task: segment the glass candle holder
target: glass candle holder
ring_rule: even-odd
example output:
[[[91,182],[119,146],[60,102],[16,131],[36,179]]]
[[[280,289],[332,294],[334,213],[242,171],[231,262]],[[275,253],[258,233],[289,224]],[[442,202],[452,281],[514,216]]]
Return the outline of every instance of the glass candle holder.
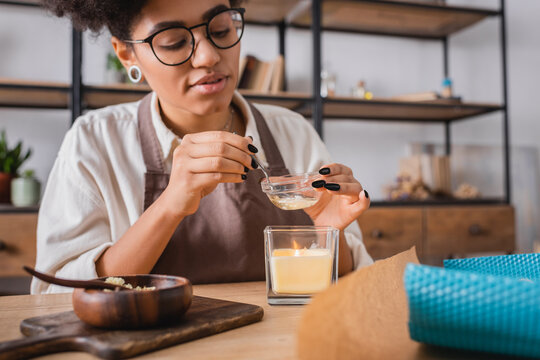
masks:
[[[337,282],[338,276],[338,254],[339,230],[332,227],[316,226],[269,226],[264,229],[265,245],[266,279],[268,303],[273,305],[280,304],[304,304],[309,302],[312,295],[327,288],[332,284]]]

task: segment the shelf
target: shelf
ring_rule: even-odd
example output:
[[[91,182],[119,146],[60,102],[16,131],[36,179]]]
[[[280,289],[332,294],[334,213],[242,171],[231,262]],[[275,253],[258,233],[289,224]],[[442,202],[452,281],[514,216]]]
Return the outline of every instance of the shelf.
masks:
[[[243,89],[238,90],[244,97],[250,101],[257,103],[273,105],[284,107],[297,112],[304,114],[311,110],[312,97],[304,93],[299,93],[281,92],[273,94],[267,93],[260,93]]]
[[[323,0],[322,5],[322,26],[323,30],[351,32],[432,39],[439,39],[459,31],[476,23],[489,16],[493,16],[501,14],[498,10],[468,7],[460,7],[441,4],[433,4],[422,2],[387,0]],[[299,27],[311,27],[311,9],[309,8],[294,19],[291,25]]]
[[[505,205],[507,204],[503,198],[482,198],[478,199],[435,199],[423,201],[414,200],[392,201],[372,201],[370,207],[398,207],[415,206],[413,207],[422,206],[456,206],[465,205],[469,206],[474,205]]]
[[[388,100],[384,99],[364,100],[344,97],[324,98],[324,119],[353,119],[428,122],[442,122],[453,121],[505,109],[501,106],[496,104],[462,103],[415,102]],[[46,108],[61,109],[67,109],[69,105],[69,94],[70,88],[67,84],[23,81],[22,80],[0,79],[0,107]],[[143,85],[121,84],[112,85],[88,85],[84,87],[83,97],[86,108],[91,109],[127,102],[137,101],[150,91],[150,87]],[[282,106],[302,114],[307,117],[311,117],[312,109],[312,97],[307,94],[282,92],[275,94],[265,94],[241,89],[240,93],[253,102]]]
[[[248,24],[267,25],[275,25],[286,20],[290,17],[299,12],[303,12],[310,9],[310,1],[294,0],[250,0],[243,3],[246,10],[245,15],[245,19]]]
[[[114,84],[112,85],[88,85],[84,86],[83,95],[83,104],[85,104],[87,109],[95,109],[111,105],[137,101],[152,90],[147,85],[124,84]]]
[[[127,102],[136,101],[149,92],[150,88],[144,85],[116,84],[115,85],[99,86],[85,86],[84,94],[84,102],[88,107],[93,109],[115,104]],[[248,99],[255,102],[260,103],[280,106],[288,108],[295,111],[300,111],[308,107],[311,101],[311,97],[305,94],[297,93],[287,93],[283,92],[275,94],[263,94],[243,89],[239,92]]]
[[[0,5],[10,5],[21,6],[36,7],[40,7],[41,5],[38,0],[0,0]]]
[[[0,107],[14,107],[37,108],[67,109],[69,102],[69,96],[70,86],[61,83],[41,82],[7,79],[0,78]]]
[[[39,205],[34,206],[18,207],[11,204],[0,204],[0,213],[37,213],[39,210]]]
[[[420,102],[416,102],[389,100],[382,99],[364,100],[352,98],[344,98],[336,97],[324,99],[323,115],[326,120],[335,119],[357,119],[417,122],[444,122],[453,121],[501,110],[504,108],[496,104],[466,103]]]

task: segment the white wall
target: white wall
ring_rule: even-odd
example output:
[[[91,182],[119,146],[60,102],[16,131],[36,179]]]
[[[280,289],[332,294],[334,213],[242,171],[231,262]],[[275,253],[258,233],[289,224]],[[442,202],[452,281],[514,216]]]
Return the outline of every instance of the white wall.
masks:
[[[346,95],[359,79],[363,79],[376,96],[386,97],[403,93],[432,90],[439,90],[443,74],[442,63],[442,46],[436,42],[384,37],[326,32],[323,36],[323,62],[337,77],[337,93]],[[329,149],[336,161],[349,165],[375,200],[383,198],[382,187],[393,181],[397,171],[399,157],[407,155],[408,145],[413,142],[443,143],[445,131],[441,125],[352,121],[341,120],[324,122],[324,137]],[[0,5],[0,77],[65,82],[69,81],[71,68],[70,49],[71,45],[69,25],[66,20],[54,18],[37,9]],[[537,139],[540,134],[540,102],[536,100],[536,90],[540,82],[540,40],[540,2],[536,0],[507,1],[509,105],[511,145],[540,150],[540,144]],[[453,80],[455,93],[468,101],[499,103],[502,99],[499,30],[499,20],[493,17],[453,36],[450,41],[450,74]],[[12,143],[21,139],[36,151],[25,168],[34,168],[42,181],[46,180],[65,131],[69,126],[69,111],[0,109],[0,129],[5,128]],[[290,29],[287,33],[287,74],[290,91],[305,91],[311,90],[311,37],[308,31]],[[502,142],[502,115],[496,113],[457,123],[451,127],[454,144],[500,146]],[[103,83],[105,78],[105,57],[111,46],[106,35],[96,39],[85,34],[84,53],[84,82],[89,83]],[[251,26],[247,28],[242,47],[242,54],[252,53],[263,59],[273,59],[277,53],[277,29]],[[487,0],[467,1],[453,0],[448,3],[498,8],[498,1]],[[502,172],[502,162],[488,166],[499,169],[485,175],[491,177]],[[532,239],[520,239],[520,248],[530,250]],[[518,216],[523,216],[523,204],[517,204]],[[495,194],[502,195],[502,182]],[[540,204],[533,202],[532,206],[538,208]],[[485,159],[491,163],[495,159]]]

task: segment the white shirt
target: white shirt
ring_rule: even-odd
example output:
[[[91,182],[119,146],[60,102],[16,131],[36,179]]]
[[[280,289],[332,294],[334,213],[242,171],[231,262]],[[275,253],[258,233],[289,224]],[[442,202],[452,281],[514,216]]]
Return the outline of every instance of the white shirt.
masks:
[[[50,175],[40,208],[37,232],[37,269],[61,277],[77,279],[89,279],[97,277],[95,262],[106,249],[114,244],[136,222],[143,212],[145,167],[138,131],[137,111],[139,102],[111,106],[90,112],[78,118],[66,135]],[[257,108],[265,119],[286,165],[291,173],[316,171],[323,165],[332,163],[328,151],[313,128],[302,116],[287,109],[275,106],[256,104]],[[166,170],[171,170],[173,149],[182,140],[162,123],[157,104],[157,97],[154,92],[152,99],[152,120],[165,162]],[[363,244],[361,233],[357,223],[353,222],[345,231],[347,242],[352,250],[355,268],[373,263]],[[266,159],[253,116],[245,99],[236,91],[233,101],[246,120],[246,136],[251,135],[255,146],[259,149],[258,157],[266,165]],[[31,288],[32,293],[68,292],[72,289],[45,283],[34,278]]]

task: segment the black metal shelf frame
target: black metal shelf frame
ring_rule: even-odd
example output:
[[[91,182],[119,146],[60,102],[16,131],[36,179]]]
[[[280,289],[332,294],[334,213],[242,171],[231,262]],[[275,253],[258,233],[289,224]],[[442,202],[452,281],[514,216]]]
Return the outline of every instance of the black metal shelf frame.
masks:
[[[339,99],[325,99],[320,96],[321,51],[322,43],[320,34],[324,31],[335,31],[371,35],[412,38],[441,41],[443,54],[443,73],[446,78],[449,74],[448,55],[448,36],[440,37],[384,33],[369,31],[359,31],[322,26],[322,0],[311,0],[311,26],[296,25],[292,23],[278,22],[259,22],[247,21],[248,24],[263,26],[273,26],[278,28],[279,53],[285,57],[286,53],[285,48],[286,28],[310,29],[312,36],[313,53],[312,92],[311,97],[305,98],[288,97],[285,99],[303,101],[307,103],[311,102],[314,127],[318,134],[323,138],[323,103],[354,101]],[[500,6],[498,10],[480,9],[454,6],[448,7],[439,5],[423,3],[410,3],[393,0],[350,0],[360,2],[368,2],[406,8],[414,8],[435,9],[445,11],[460,11],[470,13],[476,13],[488,16],[497,16],[500,20],[500,44],[502,64],[502,76],[503,104],[497,109],[491,111],[503,111],[503,131],[504,187],[505,191],[504,202],[509,205],[511,198],[509,127],[507,79],[507,62],[506,17],[505,0],[500,0]],[[82,114],[85,107],[83,103],[83,93],[87,90],[82,81],[82,34],[73,28],[72,33],[72,82],[70,87],[66,88],[70,94],[70,108],[72,121]],[[444,124],[445,149],[447,154],[451,154],[451,123],[462,118],[446,120],[420,120],[424,122],[436,122]],[[0,0],[0,4],[9,5],[35,7],[40,7],[40,3]],[[372,120],[377,121],[385,120],[415,122],[410,119],[388,119],[381,118]],[[426,107],[449,106],[447,105],[426,103],[421,105]],[[47,86],[25,86],[29,89],[45,89]],[[48,108],[60,108],[57,106],[25,106],[25,107]],[[265,98],[264,96],[250,95],[249,98],[256,100]],[[272,96],[267,98],[279,99],[279,97]],[[396,104],[388,102],[389,106]],[[53,90],[59,90],[55,86]],[[465,104],[459,106],[469,106]]]
[[[505,191],[504,200],[505,204],[510,204],[511,198],[510,159],[509,132],[508,102],[507,85],[507,60],[506,53],[507,49],[506,38],[506,19],[505,0],[500,0],[500,5],[499,10],[492,10],[474,9],[463,7],[448,7],[437,5],[418,3],[409,3],[391,0],[355,0],[359,2],[385,3],[393,6],[425,8],[434,8],[444,11],[453,11],[458,10],[466,12],[476,12],[491,16],[498,16],[500,21],[500,44],[502,64],[502,77],[503,103],[500,109],[503,113],[503,151],[504,187]],[[311,28],[313,39],[313,86],[312,95],[314,99],[312,116],[315,128],[321,137],[323,137],[323,111],[322,106],[323,100],[320,94],[321,50],[321,31],[346,31],[342,29],[323,28],[321,22],[321,2],[324,0],[312,0],[312,23]],[[448,36],[442,37],[405,36],[408,38],[417,38],[425,40],[441,40],[443,49],[443,72],[445,77],[449,76],[448,43]],[[445,148],[447,156],[451,154],[451,121],[445,121],[444,126]],[[360,31],[355,31],[358,33],[373,35],[388,36],[404,36],[395,34]]]

